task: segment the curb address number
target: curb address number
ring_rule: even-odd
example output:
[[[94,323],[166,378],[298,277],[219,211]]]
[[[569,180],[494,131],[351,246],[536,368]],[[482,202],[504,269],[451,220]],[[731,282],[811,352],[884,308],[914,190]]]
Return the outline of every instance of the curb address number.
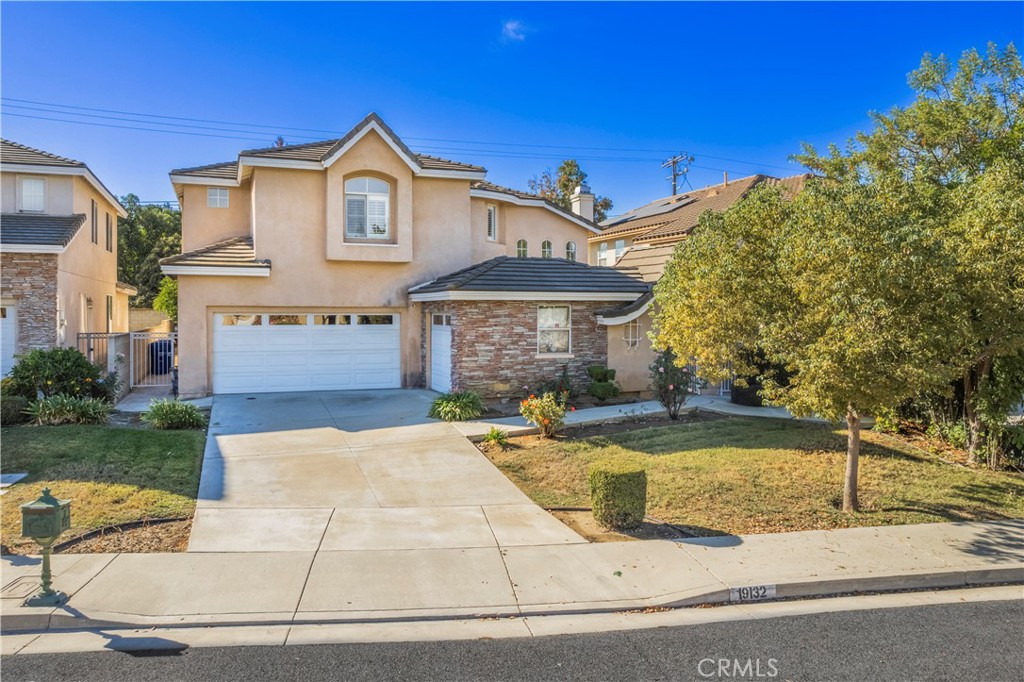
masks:
[[[776,595],[776,586],[773,584],[769,585],[764,585],[730,588],[730,601],[735,602],[754,601],[774,598]]]

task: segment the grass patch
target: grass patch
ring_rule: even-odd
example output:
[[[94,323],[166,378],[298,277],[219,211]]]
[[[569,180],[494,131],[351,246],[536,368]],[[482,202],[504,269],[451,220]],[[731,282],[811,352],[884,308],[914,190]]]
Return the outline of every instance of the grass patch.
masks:
[[[860,471],[861,513],[847,514],[841,511],[846,432],[827,425],[804,422],[745,418],[732,418],[706,422],[646,428],[616,434],[543,442],[540,438],[530,441],[531,447],[513,447],[504,451],[491,449],[485,454],[534,501],[543,506],[590,506],[587,470],[592,461],[611,460],[638,466],[648,473],[648,514],[701,535],[766,533],[798,530],[970,520],[991,520],[1024,516],[1024,477],[1012,473],[966,468],[943,462],[891,437],[864,430]]]
[[[20,505],[38,498],[42,487],[49,487],[55,497],[72,500],[72,529],[61,537],[65,539],[102,526],[149,518],[191,515],[195,508],[205,437],[201,431],[162,431],[104,426],[62,426],[44,427],[19,426],[3,428],[0,434],[3,455],[0,470],[4,473],[28,473],[27,477],[10,488],[1,499],[0,540],[8,549],[21,552],[32,551],[34,544],[21,538]]]

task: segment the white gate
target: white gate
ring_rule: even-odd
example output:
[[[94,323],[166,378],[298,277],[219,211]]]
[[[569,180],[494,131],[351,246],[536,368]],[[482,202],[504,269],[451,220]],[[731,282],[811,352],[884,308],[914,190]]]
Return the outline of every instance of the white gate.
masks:
[[[452,335],[451,316],[446,314],[433,314],[432,319],[430,342],[431,340],[431,389],[443,393],[449,393],[452,389],[451,381],[452,377],[451,344]]]
[[[177,365],[177,332],[132,332],[130,348],[130,388],[146,386],[172,386]]]

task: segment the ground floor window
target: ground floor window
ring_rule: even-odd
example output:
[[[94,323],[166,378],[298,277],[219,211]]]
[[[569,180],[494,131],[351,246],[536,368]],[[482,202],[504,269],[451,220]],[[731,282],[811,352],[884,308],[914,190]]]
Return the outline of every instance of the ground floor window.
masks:
[[[638,348],[640,339],[640,324],[639,320],[634,320],[624,324],[623,335],[623,339],[627,348],[631,350]]]
[[[570,306],[538,306],[538,353],[569,353],[571,345]]]

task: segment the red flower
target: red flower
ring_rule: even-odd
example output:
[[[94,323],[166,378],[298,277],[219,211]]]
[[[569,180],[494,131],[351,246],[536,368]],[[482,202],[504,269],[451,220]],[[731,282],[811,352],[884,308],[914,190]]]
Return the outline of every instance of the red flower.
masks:
[[[575,412],[576,410],[577,409],[573,406],[571,406],[570,409],[570,411]]]
[[[545,418],[543,421],[544,424],[546,425],[550,423],[550,420]]]

